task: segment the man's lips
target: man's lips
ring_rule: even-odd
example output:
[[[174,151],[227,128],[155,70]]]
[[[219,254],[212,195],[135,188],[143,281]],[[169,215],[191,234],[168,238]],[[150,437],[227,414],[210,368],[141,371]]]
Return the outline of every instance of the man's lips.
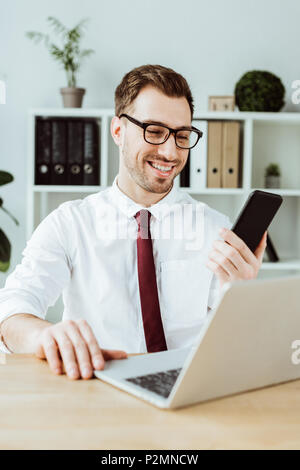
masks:
[[[155,161],[150,161],[150,159],[147,163],[151,169],[155,172],[157,176],[164,177],[165,177],[169,176],[172,172],[175,165],[168,165],[159,163]],[[151,165],[151,163],[158,165],[169,167],[171,166],[171,169],[168,171],[163,171],[156,168]]]
[[[173,163],[169,163],[156,161],[148,160],[148,162],[150,162],[152,164],[158,165],[164,167],[172,167],[172,168],[176,165]]]

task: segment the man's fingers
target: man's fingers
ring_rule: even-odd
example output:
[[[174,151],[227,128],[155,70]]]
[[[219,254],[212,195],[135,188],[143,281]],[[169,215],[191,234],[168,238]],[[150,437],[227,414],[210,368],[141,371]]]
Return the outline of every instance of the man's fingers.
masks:
[[[55,339],[58,345],[61,357],[68,377],[72,379],[76,379],[80,378],[80,375],[77,363],[77,361],[72,342],[71,341],[64,331],[58,331],[55,335]]]
[[[225,228],[224,232],[220,232],[220,234],[224,241],[236,249],[248,264],[253,264],[253,262],[256,262],[256,258],[254,254],[242,239],[239,237],[231,230]]]
[[[87,379],[92,378],[94,369],[103,370],[105,365],[105,360],[122,359],[127,358],[127,352],[118,350],[101,350],[101,349],[92,330],[84,318],[76,321],[69,320],[48,328],[43,332],[36,350],[36,356],[42,359],[46,358],[53,373],[60,374],[65,371],[69,378],[76,379],[82,378]]]
[[[267,241],[267,231],[265,231],[263,236],[259,244],[254,253],[254,254],[259,261],[261,261],[263,257],[264,252],[266,247]]]
[[[36,351],[36,356],[41,359],[47,359],[50,369],[56,374],[62,374],[62,363],[59,352],[57,343],[49,331],[45,331],[43,338]]]
[[[85,379],[90,379],[93,375],[93,366],[92,366],[90,353],[84,337],[82,335],[80,331],[76,322],[70,321],[67,326],[66,333],[73,345],[81,377]]]
[[[228,281],[228,273],[218,264],[208,259],[206,263],[206,267],[210,269],[216,276],[220,283],[221,284],[226,283],[224,282]]]
[[[117,350],[108,350],[102,349],[102,353],[104,357],[105,360],[120,359],[124,359],[128,357],[127,353],[125,351]]]
[[[86,343],[88,347],[92,362],[92,365],[94,368],[99,370],[104,368],[104,358],[101,350],[91,328],[84,318],[76,322],[80,332]]]

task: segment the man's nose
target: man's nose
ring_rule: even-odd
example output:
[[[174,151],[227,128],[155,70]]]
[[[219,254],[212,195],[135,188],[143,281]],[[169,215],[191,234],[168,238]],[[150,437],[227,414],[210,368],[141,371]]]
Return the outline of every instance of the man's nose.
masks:
[[[175,136],[172,132],[167,140],[167,141],[162,144],[159,145],[159,153],[164,155],[167,158],[176,158],[179,149],[178,148],[176,145],[175,140]]]

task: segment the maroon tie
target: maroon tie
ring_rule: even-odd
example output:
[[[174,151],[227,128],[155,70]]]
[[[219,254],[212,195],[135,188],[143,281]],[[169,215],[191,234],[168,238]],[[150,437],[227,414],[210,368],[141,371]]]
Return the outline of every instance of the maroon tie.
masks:
[[[138,224],[137,245],[137,256],[138,268],[139,286],[141,306],[145,338],[148,352],[155,352],[167,350],[166,342],[161,317],[157,288],[155,268],[153,255],[152,242],[150,230],[150,221],[151,213],[146,210],[140,210],[135,216]]]

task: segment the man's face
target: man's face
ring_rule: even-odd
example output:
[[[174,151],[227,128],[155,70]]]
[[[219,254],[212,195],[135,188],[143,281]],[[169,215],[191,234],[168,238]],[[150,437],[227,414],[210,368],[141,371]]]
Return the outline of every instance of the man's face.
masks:
[[[174,178],[181,172],[185,165],[188,157],[188,150],[178,148],[175,143],[174,134],[171,134],[165,143],[158,145],[149,144],[144,139],[144,130],[124,117],[121,120],[121,149],[120,170],[124,178],[124,173],[131,179],[130,184],[135,183],[148,192],[161,194],[167,192],[172,188]],[[191,126],[191,113],[189,105],[186,98],[169,97],[150,85],[142,89],[126,114],[142,122],[149,122],[156,121],[175,129],[180,127]],[[167,167],[172,167],[170,171],[163,172],[154,168],[152,163]]]

